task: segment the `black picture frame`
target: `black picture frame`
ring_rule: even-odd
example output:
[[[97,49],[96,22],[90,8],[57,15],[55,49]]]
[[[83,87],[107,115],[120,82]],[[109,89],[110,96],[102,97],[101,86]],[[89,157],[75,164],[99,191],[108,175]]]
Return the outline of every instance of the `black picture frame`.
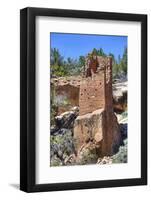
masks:
[[[97,188],[114,187],[143,185],[147,185],[147,15],[139,14],[114,13],[108,12],[100,12],[77,10],[52,9],[44,8],[35,8],[29,7],[21,10],[20,13],[20,190],[27,192],[35,192],[52,191],[63,190],[84,189]],[[65,17],[72,18],[95,19],[124,21],[137,22],[141,22],[141,91],[141,156],[141,178],[124,179],[116,180],[107,180],[80,182],[61,183],[43,184],[36,184],[35,179],[35,173],[36,169],[35,156],[36,152],[35,147],[36,143],[35,142],[36,132],[35,125],[35,110],[36,112],[35,103],[36,99],[35,90],[36,85],[35,84],[36,77],[35,72],[36,72],[35,57],[35,20],[37,16],[44,16]]]

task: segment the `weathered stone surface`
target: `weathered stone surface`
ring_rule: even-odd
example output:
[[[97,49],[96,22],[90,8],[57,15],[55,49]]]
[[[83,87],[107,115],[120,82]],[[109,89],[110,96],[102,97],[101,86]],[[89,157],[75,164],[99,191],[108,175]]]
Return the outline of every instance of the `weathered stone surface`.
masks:
[[[55,104],[57,104],[58,110],[58,114],[60,114],[68,110],[70,110],[71,107],[75,106],[79,106],[79,91],[81,79],[81,76],[76,76],[78,77],[72,76],[71,77],[67,77],[53,78],[51,80],[51,89],[53,88],[55,90],[54,101],[55,99]]]
[[[100,165],[105,164],[112,164],[112,158],[109,156],[104,156],[103,158],[99,158],[97,162],[97,164],[102,164]]]
[[[113,112],[108,113],[103,109],[99,109],[91,113],[85,114],[87,115],[78,116],[75,121],[74,126],[74,137],[76,145],[76,151],[77,151],[79,155],[80,153],[85,146],[92,146],[92,144],[98,156],[109,155],[111,155],[116,149],[116,148],[120,143],[120,135],[119,126],[117,122],[117,119]]]
[[[79,102],[79,87],[74,86],[69,84],[65,85],[60,86],[62,85],[60,85],[56,87],[56,95],[62,95],[66,96],[66,98],[70,101],[69,103],[73,106],[78,106]]]
[[[87,65],[85,78],[82,79],[80,85],[79,104],[80,109],[79,114],[79,115],[83,115],[94,111],[101,108],[106,109],[106,107],[111,107],[112,109],[112,61],[111,57],[107,57],[95,56],[96,57],[92,59],[92,63],[91,60],[87,60]],[[95,62],[93,61],[98,60]]]
[[[79,105],[79,116],[76,118],[74,126],[74,136],[76,143],[76,148],[79,157],[81,151],[86,148],[87,149],[93,146],[93,153],[95,149],[97,155],[100,156],[108,155],[112,155],[114,151],[117,151],[121,140],[120,131],[116,116],[113,111],[112,85],[112,61],[111,57],[106,57],[94,56],[92,60],[87,60],[87,64],[85,76],[81,82],[80,86]],[[97,62],[94,62],[96,58]]]
[[[92,113],[89,113],[85,115],[79,116],[76,119],[74,125],[74,137],[76,141],[76,148],[79,149],[84,143],[88,143],[91,139],[92,141],[96,136],[97,134],[97,139],[99,137],[101,141],[103,138],[103,131],[102,133],[103,127],[103,122],[104,116],[103,118],[104,112],[104,110],[102,109],[98,110],[97,110]]]
[[[105,97],[104,80],[104,74],[100,75],[94,75],[93,78],[90,77],[82,80],[81,83],[80,87],[79,102],[80,111],[79,115],[82,115],[93,112],[94,111],[97,109],[104,108],[105,106],[105,100],[104,95]]]
[[[127,108],[127,82],[121,82],[123,83],[119,83],[113,84],[113,101],[114,111],[118,113],[120,113],[124,112]]]
[[[78,107],[73,107],[71,111],[69,111],[62,113],[62,114],[55,117],[55,121],[56,127],[60,129],[61,128],[66,128],[70,129],[73,128],[73,124],[75,119],[78,115],[79,110]]]

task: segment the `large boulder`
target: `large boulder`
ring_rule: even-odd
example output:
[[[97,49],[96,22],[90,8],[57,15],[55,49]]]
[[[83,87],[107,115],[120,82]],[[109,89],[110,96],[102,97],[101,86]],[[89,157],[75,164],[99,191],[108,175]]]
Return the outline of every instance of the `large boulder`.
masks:
[[[85,152],[87,153],[89,148],[89,155],[92,151],[92,154],[95,154],[94,159],[96,161],[98,157],[104,156],[107,155],[111,155],[116,151],[118,150],[119,145],[121,141],[121,138],[119,126],[117,121],[117,117],[115,115],[112,110],[107,112],[103,109],[99,109],[95,111],[91,113],[90,113],[80,116],[77,117],[74,124],[74,133],[75,147],[77,152],[77,156],[79,156],[80,157],[82,153],[80,152]]]
[[[120,113],[124,112],[127,108],[127,82],[123,82],[119,83],[113,84],[113,103],[114,111],[118,113]]]
[[[63,113],[62,114],[55,117],[55,121],[56,127],[60,128],[58,129],[62,128],[66,128],[69,129],[73,128],[73,125],[74,121],[78,115],[79,111],[79,108],[78,107],[74,107],[69,111],[67,111]]]

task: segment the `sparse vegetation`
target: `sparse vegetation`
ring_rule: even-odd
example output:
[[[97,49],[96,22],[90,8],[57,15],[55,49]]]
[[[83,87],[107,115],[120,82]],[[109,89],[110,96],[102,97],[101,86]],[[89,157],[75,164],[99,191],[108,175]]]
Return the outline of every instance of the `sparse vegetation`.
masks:
[[[64,165],[64,162],[66,158],[70,155],[74,153],[74,143],[72,134],[71,130],[67,129],[60,129],[56,135],[51,135],[50,138],[50,155],[51,165],[54,166]]]
[[[91,149],[92,148],[85,148],[87,149],[83,149],[80,154],[79,157],[78,163],[76,163],[80,165],[89,164],[93,164],[97,162],[98,156],[95,148]]]
[[[127,139],[124,140],[124,145],[120,146],[118,153],[116,153],[116,154],[112,156],[112,163],[127,163]]]

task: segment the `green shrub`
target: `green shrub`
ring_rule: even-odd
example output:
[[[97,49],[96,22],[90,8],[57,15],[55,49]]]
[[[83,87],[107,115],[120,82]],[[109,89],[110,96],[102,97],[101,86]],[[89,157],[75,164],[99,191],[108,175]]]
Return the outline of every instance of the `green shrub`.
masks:
[[[122,147],[121,145],[117,154],[116,152],[116,154],[112,156],[112,162],[115,163],[127,163],[127,139],[124,140],[124,144]]]

